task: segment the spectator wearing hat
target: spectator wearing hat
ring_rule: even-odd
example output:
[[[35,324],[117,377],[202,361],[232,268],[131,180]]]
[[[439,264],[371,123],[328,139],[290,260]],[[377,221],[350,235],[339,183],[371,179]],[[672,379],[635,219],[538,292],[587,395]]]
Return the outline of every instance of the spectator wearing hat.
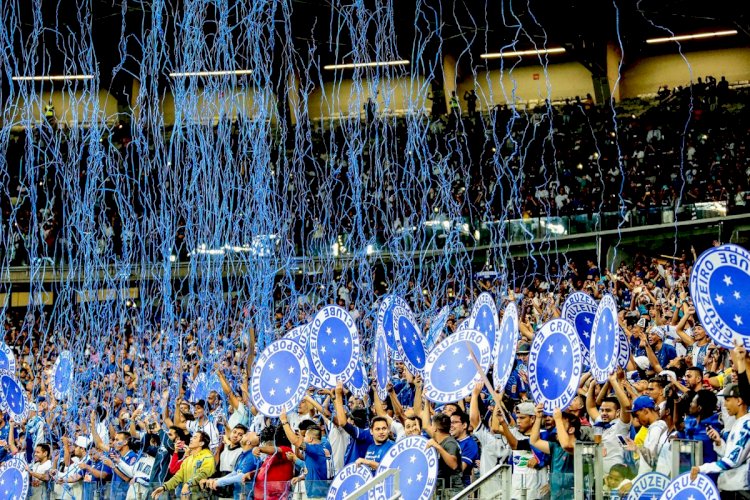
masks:
[[[550,456],[550,487],[552,495],[559,495],[563,498],[569,498],[573,492],[573,477],[574,467],[573,454],[576,440],[580,439],[580,419],[572,413],[562,412],[558,407],[553,410],[557,441],[541,439],[541,423],[544,416],[544,405],[541,403],[536,406],[536,419],[531,431],[530,444]]]
[[[531,345],[526,342],[520,343],[516,352],[516,360],[507,384],[508,397],[515,402],[524,400],[529,390],[528,381],[528,361]]]
[[[667,367],[672,360],[678,356],[674,347],[664,342],[665,332],[663,328],[659,327],[651,327],[647,335],[643,333],[640,334],[640,346],[636,353],[636,356],[646,355],[650,364],[650,369],[646,371],[651,375],[657,374]]]
[[[669,430],[665,421],[661,419],[656,402],[650,396],[644,395],[635,399],[632,406],[631,415],[637,418],[641,426],[647,428],[647,433],[643,445],[636,450],[632,440],[627,440],[629,450],[639,452],[639,459],[638,476],[654,471],[667,475],[671,475],[671,462],[668,442]]]
[[[193,404],[193,420],[184,420],[184,413],[181,411],[176,411],[174,424],[192,434],[200,431],[206,433],[210,439],[210,443],[209,447],[212,453],[215,453],[218,448],[221,441],[219,431],[214,422],[208,417],[207,406],[204,400],[199,400]]]
[[[50,473],[55,482],[53,493],[56,498],[76,499],[83,498],[83,481],[85,472],[79,466],[81,462],[88,452],[92,444],[91,440],[87,437],[79,435],[73,443],[67,436],[62,438],[63,446],[63,454],[62,463],[58,470],[51,470]]]
[[[500,431],[506,440],[511,451],[513,471],[511,482],[512,494],[513,499],[525,497],[529,500],[534,500],[542,498],[542,488],[544,480],[542,464],[546,456],[542,451],[531,444],[530,438],[533,427],[537,421],[536,410],[533,403],[525,402],[518,405],[515,410],[516,424],[512,429],[502,414],[498,415]]]
[[[721,498],[742,499],[750,498],[750,484],[748,480],[748,464],[750,460],[750,414],[748,414],[748,405],[741,395],[739,385],[730,383],[721,394],[724,399],[727,412],[736,419],[725,440],[715,429],[709,429],[708,434],[716,451],[721,458],[691,468],[691,479],[695,479],[698,473],[709,474],[718,474],[717,484],[721,494]]]

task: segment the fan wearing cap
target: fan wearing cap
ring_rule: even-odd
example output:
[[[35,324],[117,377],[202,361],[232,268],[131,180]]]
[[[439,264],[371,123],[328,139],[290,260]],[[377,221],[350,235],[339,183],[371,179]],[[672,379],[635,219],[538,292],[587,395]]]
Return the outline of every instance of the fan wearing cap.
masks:
[[[721,493],[721,498],[748,498],[746,495],[750,487],[748,480],[748,467],[750,460],[750,414],[748,414],[748,403],[741,397],[739,385],[730,383],[721,394],[724,399],[727,412],[736,419],[725,441],[717,431],[709,431],[709,435],[717,452],[722,457],[715,461],[705,463],[700,466],[694,466],[691,470],[691,479],[695,479],[698,473],[709,474],[719,474],[717,484]]]
[[[567,412],[563,413],[558,407],[553,410],[553,417],[557,434],[557,441],[541,439],[541,423],[544,416],[544,405],[541,403],[536,406],[536,419],[532,428],[530,439],[530,444],[550,456],[550,489],[554,495],[560,495],[564,498],[572,497],[573,487],[573,456],[576,440],[580,438],[580,419],[575,415]]]
[[[523,400],[529,391],[528,378],[528,362],[531,345],[525,342],[520,343],[516,352],[516,359],[514,367],[508,380],[507,387],[509,398],[516,402]]]
[[[84,472],[79,466],[81,461],[86,455],[92,443],[89,438],[82,436],[78,436],[73,444],[68,437],[62,437],[63,447],[63,457],[61,470],[57,471],[50,471],[50,475],[55,479],[54,493],[57,498],[82,498],[83,493],[82,480],[84,477]]]
[[[638,451],[640,456],[638,472],[638,476],[655,471],[667,475],[671,475],[671,459],[668,440],[669,436],[669,430],[666,422],[661,419],[656,402],[650,396],[645,395],[637,397],[632,405],[631,413],[647,431],[644,442]],[[628,439],[628,450],[636,451],[634,442]]]
[[[677,353],[674,347],[664,342],[665,334],[665,330],[660,327],[653,327],[649,330],[648,335],[641,333],[639,337],[640,341],[640,345],[636,352],[636,356],[646,356],[651,366],[647,373],[651,375],[659,372],[670,364],[672,360],[677,357]]]
[[[496,416],[499,421],[500,431],[507,441],[508,445],[512,451],[513,474],[511,480],[512,498],[523,498],[525,489],[525,497],[529,500],[541,498],[543,494],[541,490],[543,482],[542,472],[543,462],[546,456],[541,450],[531,445],[530,436],[537,419],[535,406],[530,402],[524,402],[515,407],[516,427],[510,428],[502,412]]]

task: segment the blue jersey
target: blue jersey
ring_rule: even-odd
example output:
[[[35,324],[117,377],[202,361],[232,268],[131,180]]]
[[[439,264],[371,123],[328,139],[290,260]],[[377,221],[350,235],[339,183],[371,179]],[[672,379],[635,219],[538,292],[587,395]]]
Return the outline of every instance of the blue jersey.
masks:
[[[349,464],[354,462],[359,458],[364,458],[370,445],[374,442],[369,429],[361,429],[348,423],[343,428],[352,438],[348,444],[345,453],[344,463]]]
[[[328,457],[332,452],[331,446],[323,443],[313,444],[306,444],[304,449],[305,467],[307,471],[305,478],[305,487],[308,498],[326,497],[329,487],[329,482],[327,462]]]

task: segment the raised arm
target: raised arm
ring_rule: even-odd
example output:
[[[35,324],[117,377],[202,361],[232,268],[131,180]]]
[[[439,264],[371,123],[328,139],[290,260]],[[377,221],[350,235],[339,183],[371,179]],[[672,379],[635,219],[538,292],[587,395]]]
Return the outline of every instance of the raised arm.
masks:
[[[594,395],[595,389],[597,386],[596,382],[592,380],[590,384],[586,393],[586,409],[588,414],[591,419],[595,421],[600,418],[600,413],[596,403],[596,399]]]
[[[476,384],[475,384],[471,397],[469,418],[471,427],[475,430],[478,428],[481,422],[481,416],[479,410],[479,397],[483,388],[483,383],[481,382]]]
[[[347,422],[346,411],[343,402],[343,383],[339,381],[334,391],[335,397],[334,399],[335,419],[334,423],[340,427],[344,427]]]
[[[288,421],[286,411],[282,411],[280,417],[280,421],[287,438],[293,446],[297,448],[304,449],[304,441],[302,437],[293,431]]]
[[[95,411],[92,411],[90,417],[90,432],[92,436],[96,448],[104,452],[109,451],[109,447],[103,442],[97,431],[96,426],[96,418],[97,416]]]
[[[550,449],[549,444],[546,440],[542,440],[540,436],[541,424],[544,417],[543,408],[543,404],[539,403],[536,408],[536,416],[535,421],[532,427],[530,438],[530,444],[539,450],[546,454],[550,454]]]
[[[623,423],[628,424],[631,422],[631,413],[629,410],[631,406],[631,403],[626,393],[618,379],[619,371],[618,374],[610,375],[609,380],[610,384],[614,391],[620,406],[620,419]]]

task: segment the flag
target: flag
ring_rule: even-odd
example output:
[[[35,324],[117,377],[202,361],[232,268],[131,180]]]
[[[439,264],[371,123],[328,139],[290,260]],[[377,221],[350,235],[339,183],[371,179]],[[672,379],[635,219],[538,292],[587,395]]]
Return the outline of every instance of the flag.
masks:
[[[438,471],[438,456],[434,448],[426,449],[427,439],[421,436],[410,436],[397,441],[389,450],[383,458],[378,468],[376,476],[389,469],[394,468],[399,469],[399,490],[403,500],[427,500],[431,498],[436,486]],[[376,497],[381,498],[392,498],[394,492],[391,484],[387,480],[376,489]]]
[[[407,367],[412,374],[421,374],[425,364],[426,354],[422,338],[422,333],[411,311],[400,306],[393,307],[392,315],[393,319],[393,331],[401,357]]]
[[[313,365],[324,383],[335,386],[338,381],[345,383],[352,377],[360,360],[359,337],[354,320],[348,312],[339,306],[330,305],[322,308],[315,316],[311,324],[309,344]]]
[[[0,370],[7,370],[8,372],[15,373],[16,367],[15,360],[15,356],[12,349],[4,342],[0,340]]]
[[[574,325],[580,341],[585,362],[589,359],[590,341],[593,329],[593,323],[597,308],[597,302],[590,296],[583,292],[574,292],[567,297],[563,305],[561,312],[561,317],[569,321]]]
[[[349,390],[354,394],[354,396],[360,399],[364,399],[369,391],[369,385],[366,371],[361,360],[360,360],[354,373],[346,385]]]
[[[686,472],[673,480],[666,488],[663,493],[661,498],[673,500],[720,500],[720,495],[718,489],[712,479],[703,474],[699,474],[693,482],[690,477],[690,472]]]
[[[253,369],[251,381],[251,396],[252,402],[261,414],[271,417],[278,417],[284,411],[290,411],[296,408],[305,395],[309,386],[309,368],[304,350],[298,343],[290,339],[282,338],[270,344],[259,356]]]
[[[518,325],[518,311],[515,302],[511,302],[506,306],[500,326],[495,348],[494,356],[493,382],[495,390],[500,391],[504,389],[512,372],[514,365],[519,330]]]
[[[448,318],[450,315],[450,306],[445,305],[432,320],[424,344],[427,351],[431,350],[434,346],[436,342],[438,342],[445,328]]]
[[[371,470],[365,466],[352,463],[345,466],[334,478],[329,489],[327,496],[327,500],[346,500],[354,492],[360,488],[372,478]]]
[[[74,366],[72,356],[70,351],[66,350],[60,353],[53,367],[52,374],[52,388],[56,399],[60,401],[64,400],[69,393],[72,385],[73,379]]]
[[[627,500],[659,500],[671,481],[666,475],[656,472],[650,472],[640,476],[632,482],[632,486],[627,496]]]
[[[544,410],[545,414],[551,414],[555,408],[566,409],[577,393],[578,388],[583,369],[581,349],[579,340],[572,324],[566,320],[557,318],[545,323],[535,335],[530,351],[528,368],[529,378],[529,384],[534,401],[544,404]]]
[[[29,409],[24,390],[22,386],[15,377],[15,375],[5,371],[0,371],[0,406],[4,412],[8,413],[15,423],[21,423],[25,421],[28,416]]]
[[[615,370],[617,366],[617,358],[620,348],[620,328],[618,323],[617,308],[615,300],[612,295],[608,294],[601,299],[594,320],[594,331],[592,335],[590,356],[591,372],[597,382],[601,384],[606,382],[608,378]]]
[[[375,377],[376,383],[376,389],[378,396],[381,400],[386,400],[387,396],[387,385],[389,381],[389,368],[387,343],[385,339],[385,334],[381,332],[376,335],[374,354]]]
[[[376,332],[383,332],[390,352],[395,356],[399,355],[399,351],[396,339],[394,335],[393,316],[393,309],[397,306],[410,310],[408,303],[403,299],[394,295],[386,295],[381,302],[378,311],[376,327]]]
[[[746,308],[747,301],[750,297],[750,253],[742,247],[735,245],[723,245],[704,252],[695,263],[690,279],[690,288],[696,311],[708,335],[718,344],[727,348],[733,347],[734,340],[738,339],[743,342],[746,348],[750,348],[750,314]]]
[[[478,331],[487,337],[491,351],[494,356],[495,350],[497,333],[500,329],[497,307],[493,298],[489,293],[485,292],[479,295],[472,308],[471,314],[468,319],[469,323],[468,327]]]
[[[478,363],[482,372],[486,373],[491,363],[491,353],[489,344],[486,337],[479,331],[468,329],[464,329],[446,338],[431,351],[426,362],[424,372],[424,396],[431,401],[438,403],[448,403],[457,401],[471,394],[474,385],[482,380],[482,376],[477,369],[476,363]],[[473,350],[474,356],[470,355]]]
[[[17,458],[11,458],[0,464],[0,497],[7,500],[26,500],[29,490],[29,476],[25,471],[26,463]]]

